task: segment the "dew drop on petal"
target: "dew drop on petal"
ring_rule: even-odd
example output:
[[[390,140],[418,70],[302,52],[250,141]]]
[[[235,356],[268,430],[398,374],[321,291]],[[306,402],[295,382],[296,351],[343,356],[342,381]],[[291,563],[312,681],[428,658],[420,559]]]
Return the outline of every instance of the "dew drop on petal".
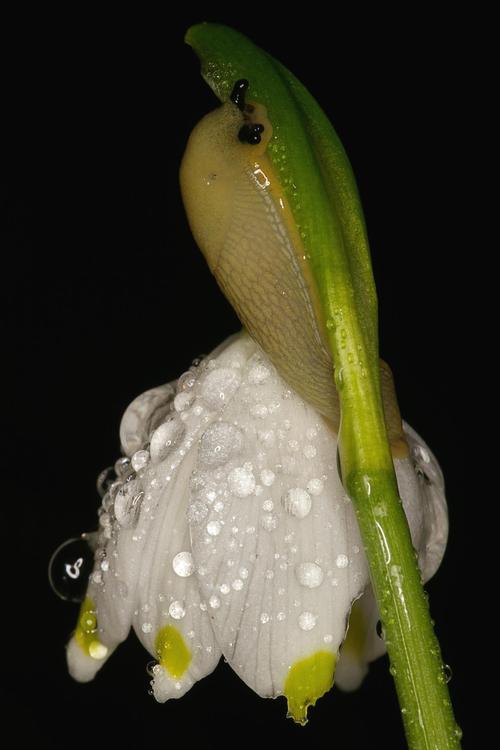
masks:
[[[270,369],[263,364],[255,364],[250,370],[248,374],[248,382],[253,385],[263,384],[270,376]]]
[[[132,472],[131,459],[126,456],[122,456],[115,462],[114,469],[118,478],[124,479]]]
[[[187,391],[182,391],[177,394],[174,399],[174,408],[176,412],[182,412],[186,410],[192,403],[194,399],[194,393]]]
[[[208,522],[206,527],[207,533],[211,536],[218,536],[221,530],[221,523],[218,521],[211,521],[209,522]]]
[[[260,478],[263,485],[268,487],[272,485],[273,484],[275,479],[275,475],[273,471],[265,469],[261,471]]]
[[[172,561],[172,566],[175,573],[182,578],[186,578],[192,575],[195,568],[192,554],[188,551],[182,551],[175,555]]]
[[[308,492],[300,488],[292,488],[283,496],[282,501],[283,506],[287,513],[297,518],[301,519],[307,516],[311,509],[311,498]]]
[[[131,481],[123,485],[118,492],[115,499],[114,507],[114,511],[117,522],[124,528],[133,528],[137,523],[145,493],[141,490],[138,490],[137,481]]]
[[[312,613],[308,611],[304,611],[299,615],[298,622],[299,626],[302,630],[306,631],[310,631],[315,627],[317,620],[317,616]]]
[[[200,523],[204,520],[208,513],[208,506],[204,501],[200,500],[194,500],[190,505],[188,509],[187,515],[189,523],[193,525],[196,525]]]
[[[146,622],[142,624],[141,629],[143,633],[148,634],[152,632],[152,625],[150,622]]]
[[[185,607],[183,602],[177,600],[170,603],[169,609],[169,614],[173,619],[180,620],[185,616],[186,612]]]
[[[302,585],[308,588],[315,588],[321,585],[324,575],[322,568],[314,562],[305,562],[297,565],[295,571],[298,582]]]
[[[336,566],[339,568],[345,568],[348,566],[349,560],[346,554],[338,554],[336,558]]]
[[[260,622],[263,624],[265,624],[269,622],[270,618],[269,614],[266,612],[262,612],[260,616]]]
[[[242,467],[237,467],[231,471],[228,477],[228,482],[230,490],[235,495],[242,498],[247,497],[253,493],[255,489],[256,482],[253,474],[253,470],[250,464],[246,464]]]
[[[203,382],[201,392],[203,399],[209,408],[215,410],[219,410],[225,406],[232,397],[239,386],[242,378],[236,370],[227,368],[220,368],[210,372]]]
[[[133,469],[137,472],[144,468],[148,464],[150,457],[149,450],[139,450],[134,453],[132,457],[131,462]]]
[[[159,426],[153,434],[151,438],[150,446],[151,462],[158,463],[164,460],[170,454],[183,438],[185,430],[185,426],[179,416],[172,416]]]
[[[214,595],[212,595],[209,600],[209,604],[212,609],[216,609],[220,607],[220,600],[218,596]]]
[[[97,640],[90,642],[88,647],[88,651],[91,658],[98,660],[102,660],[107,656],[108,652],[108,648],[104,644]]]
[[[308,482],[307,487],[307,491],[311,494],[316,496],[320,494],[324,488],[324,484],[322,480],[318,478],[313,478]]]
[[[240,453],[243,445],[243,435],[242,431],[230,423],[222,422],[216,422],[207,429],[202,436],[200,441],[199,456],[201,462],[208,466],[221,466]]]
[[[88,542],[83,538],[75,538],[65,542],[56,549],[50,560],[48,570],[49,582],[54,592],[63,600],[74,602],[80,602],[84,600],[88,581],[94,565],[94,554]]]

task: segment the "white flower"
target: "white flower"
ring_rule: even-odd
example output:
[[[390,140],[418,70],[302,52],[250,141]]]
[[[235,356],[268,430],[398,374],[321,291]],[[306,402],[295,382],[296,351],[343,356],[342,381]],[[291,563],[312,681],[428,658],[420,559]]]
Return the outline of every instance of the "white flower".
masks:
[[[322,417],[286,385],[257,344],[244,332],[225,341],[214,353],[171,385],[156,388],[138,397],[124,413],[120,433],[123,451],[132,460],[118,465],[122,475],[104,496],[95,551],[95,564],[76,630],[67,647],[69,671],[76,680],[89,681],[133,627],[144,646],[157,660],[151,685],[158,701],[181,697],[196,681],[213,671],[222,653],[240,677],[263,698],[285,694],[292,717],[303,724],[309,707],[335,683],[348,690],[360,684],[369,662],[386,650],[376,631],[378,616],[355,514],[338,476],[336,437]],[[447,517],[442,475],[433,455],[411,428],[404,425],[411,456],[394,460],[401,495],[424,580],[433,575],[442,558],[447,538]]]

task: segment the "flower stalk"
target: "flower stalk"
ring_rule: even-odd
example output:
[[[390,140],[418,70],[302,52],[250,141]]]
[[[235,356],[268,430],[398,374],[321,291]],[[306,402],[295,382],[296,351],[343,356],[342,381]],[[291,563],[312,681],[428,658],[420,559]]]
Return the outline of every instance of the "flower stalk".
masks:
[[[251,100],[265,107],[274,132],[267,151],[290,206],[318,294],[320,309],[334,366],[335,381],[341,409],[341,423],[339,435],[340,459],[344,485],[354,504],[375,591],[409,747],[415,750],[459,748],[461,733],[454,720],[439,644],[435,635],[404,511],[401,504],[385,422],[380,383],[377,324],[377,300],[362,209],[350,164],[334,129],[314,99],[289,71],[239,33],[217,24],[202,24],[189,29],[186,39],[201,59],[203,76],[222,102],[228,99],[235,81],[248,78],[251,86]]]

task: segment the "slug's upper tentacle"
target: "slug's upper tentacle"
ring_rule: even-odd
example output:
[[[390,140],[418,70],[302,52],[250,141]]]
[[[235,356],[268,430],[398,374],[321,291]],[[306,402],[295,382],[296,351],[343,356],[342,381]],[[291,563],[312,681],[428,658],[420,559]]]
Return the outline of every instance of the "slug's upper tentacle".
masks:
[[[340,417],[339,402],[333,377],[333,365],[326,341],[325,323],[316,287],[309,268],[301,238],[279,180],[265,151],[273,136],[272,126],[262,105],[245,101],[248,83],[243,79],[236,82],[229,101],[202,119],[190,136],[180,170],[181,188],[189,222],[194,236],[220,286],[246,328],[266,352],[284,379],[330,422],[334,430],[338,429]],[[405,444],[390,371],[384,365],[381,378],[389,437],[396,453],[404,452]]]

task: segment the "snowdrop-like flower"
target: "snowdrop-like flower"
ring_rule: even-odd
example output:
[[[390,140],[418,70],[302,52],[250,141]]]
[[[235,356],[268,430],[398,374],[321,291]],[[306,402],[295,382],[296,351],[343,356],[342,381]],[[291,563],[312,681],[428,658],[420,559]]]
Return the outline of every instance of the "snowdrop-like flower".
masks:
[[[180,377],[177,383],[158,387],[138,397],[126,410],[119,430],[124,457],[117,462],[118,478],[107,487],[99,513],[99,530],[94,539],[94,567],[67,654],[70,674],[79,681],[90,681],[118,645],[127,637],[131,626],[157,663],[152,670],[152,691],[159,702],[182,696],[193,684],[213,670],[222,654],[243,680],[262,697],[287,696],[289,715],[303,724],[309,707],[334,684],[350,690],[361,682],[369,662],[384,652],[384,643],[376,631],[378,617],[355,515],[338,473],[336,458],[336,435],[322,417],[286,384],[259,346],[244,332],[225,341],[215,352]],[[438,567],[446,544],[447,520],[442,475],[429,449],[409,426],[403,426],[410,453],[394,460],[399,487],[423,577],[427,580]]]

